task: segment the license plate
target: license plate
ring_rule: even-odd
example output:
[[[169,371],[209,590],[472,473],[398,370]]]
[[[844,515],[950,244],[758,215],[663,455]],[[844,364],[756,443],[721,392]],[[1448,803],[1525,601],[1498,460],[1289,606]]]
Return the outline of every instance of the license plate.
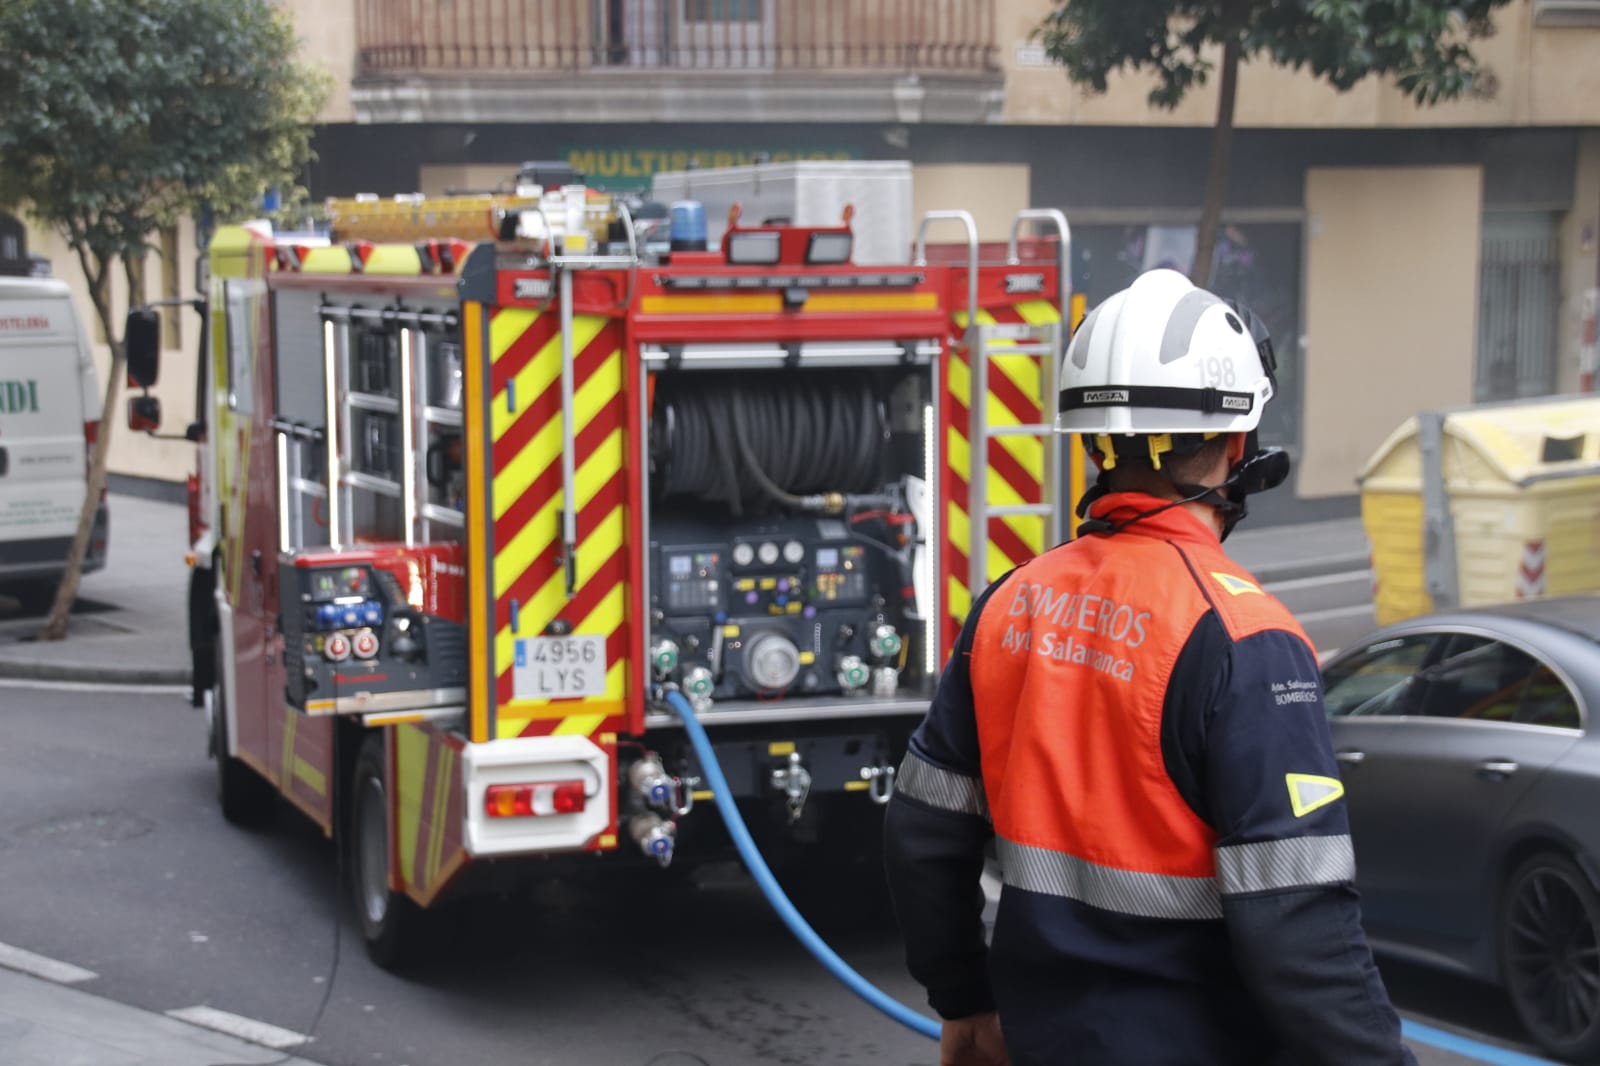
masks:
[[[607,670],[605,638],[598,635],[573,635],[569,636],[546,636],[518,639],[515,645],[514,688],[515,698],[541,700],[604,696]]]

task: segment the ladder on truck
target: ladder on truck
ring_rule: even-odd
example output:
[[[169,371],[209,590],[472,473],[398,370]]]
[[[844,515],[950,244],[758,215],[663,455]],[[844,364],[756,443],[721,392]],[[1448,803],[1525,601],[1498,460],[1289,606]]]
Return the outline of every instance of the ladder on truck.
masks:
[[[935,211],[924,214],[919,231],[914,262],[925,265],[926,232],[931,221],[948,220],[963,223],[967,237],[968,294],[965,344],[970,368],[968,509],[970,531],[968,587],[974,597],[988,586],[988,533],[990,520],[1013,516],[1039,517],[1045,521],[1045,549],[1061,541],[1060,510],[1051,500],[1060,492],[1060,449],[1056,446],[1053,413],[1060,367],[1068,337],[1071,300],[1071,235],[1067,219],[1058,209],[1022,209],[1012,221],[1005,263],[1019,267],[1018,240],[1022,226],[1027,222],[1048,223],[1057,235],[1058,320],[1046,323],[983,323],[979,321],[978,280],[979,243],[974,219],[967,211]],[[990,504],[989,500],[989,442],[1007,436],[1031,436],[1043,443],[1043,503]],[[989,374],[995,358],[1023,356],[1038,358],[1041,377],[1039,422],[991,426],[988,416]]]
[[[328,400],[327,425],[338,430],[327,434],[326,476],[333,487],[327,516],[331,547],[338,549],[356,541],[355,517],[359,500],[381,498],[400,501],[398,539],[410,546],[459,535],[465,524],[462,511],[429,500],[428,443],[439,429],[461,433],[463,422],[459,389],[454,396],[434,395],[460,365],[459,319],[455,313],[397,308],[375,308],[328,305],[321,308],[325,342],[323,369]],[[392,418],[392,422],[367,421],[361,426],[369,435],[377,426],[394,426],[399,438],[357,442],[358,411]],[[371,450],[379,444],[399,460],[384,471],[360,470],[354,457]],[[363,334],[360,342],[385,350],[361,352],[351,339],[356,325],[381,327]],[[395,369],[397,382],[381,384],[368,374],[377,366]]]

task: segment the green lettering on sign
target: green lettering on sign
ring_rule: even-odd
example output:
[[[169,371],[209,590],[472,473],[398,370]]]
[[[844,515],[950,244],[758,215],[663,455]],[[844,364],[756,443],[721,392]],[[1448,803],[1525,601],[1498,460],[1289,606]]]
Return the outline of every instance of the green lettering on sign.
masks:
[[[37,396],[37,382],[33,380],[25,381],[0,381],[0,413],[9,414],[35,413],[39,411]]]
[[[802,160],[853,160],[861,157],[858,151],[836,148],[792,147],[781,148],[747,148],[738,150],[703,148],[663,150],[658,149],[601,147],[566,147],[560,153],[573,168],[583,174],[591,186],[615,192],[648,190],[653,174],[687,169],[691,161],[705,168],[752,164],[764,155],[771,162]]]

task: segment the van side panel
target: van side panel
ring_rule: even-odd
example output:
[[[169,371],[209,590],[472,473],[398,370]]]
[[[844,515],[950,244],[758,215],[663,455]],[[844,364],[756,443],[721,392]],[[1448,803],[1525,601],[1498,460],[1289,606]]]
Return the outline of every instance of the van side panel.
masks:
[[[83,503],[86,486],[85,421],[98,419],[98,412],[85,418],[84,362],[90,357],[66,286],[59,282],[20,279],[0,283],[0,578],[59,575],[65,562]],[[94,373],[92,362],[87,366],[91,381]]]

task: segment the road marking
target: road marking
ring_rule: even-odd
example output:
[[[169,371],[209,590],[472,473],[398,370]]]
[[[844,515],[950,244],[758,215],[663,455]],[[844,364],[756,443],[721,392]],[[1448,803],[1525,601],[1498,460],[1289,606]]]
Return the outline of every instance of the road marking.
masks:
[[[154,685],[123,683],[73,682],[19,678],[0,678],[0,688],[61,692],[105,693],[127,693],[156,694],[188,696],[193,692],[191,686],[162,684]]]
[[[0,943],[0,966],[61,983],[71,984],[95,979],[99,976],[94,972],[9,945]]]
[[[1276,595],[1282,592],[1299,590],[1360,581],[1369,586],[1374,572],[1369,568],[1264,583],[1263,587]]]
[[[1493,1066],[1560,1066],[1555,1062],[1483,1042],[1402,1018],[1402,1033],[1409,1040],[1424,1044]]]
[[[308,1036],[252,1019],[206,1006],[195,1006],[166,1011],[167,1016],[277,1050],[286,1050],[310,1042]]]
[[[1360,617],[1372,618],[1375,609],[1373,604],[1364,604],[1300,613],[1295,616],[1302,625]]]

